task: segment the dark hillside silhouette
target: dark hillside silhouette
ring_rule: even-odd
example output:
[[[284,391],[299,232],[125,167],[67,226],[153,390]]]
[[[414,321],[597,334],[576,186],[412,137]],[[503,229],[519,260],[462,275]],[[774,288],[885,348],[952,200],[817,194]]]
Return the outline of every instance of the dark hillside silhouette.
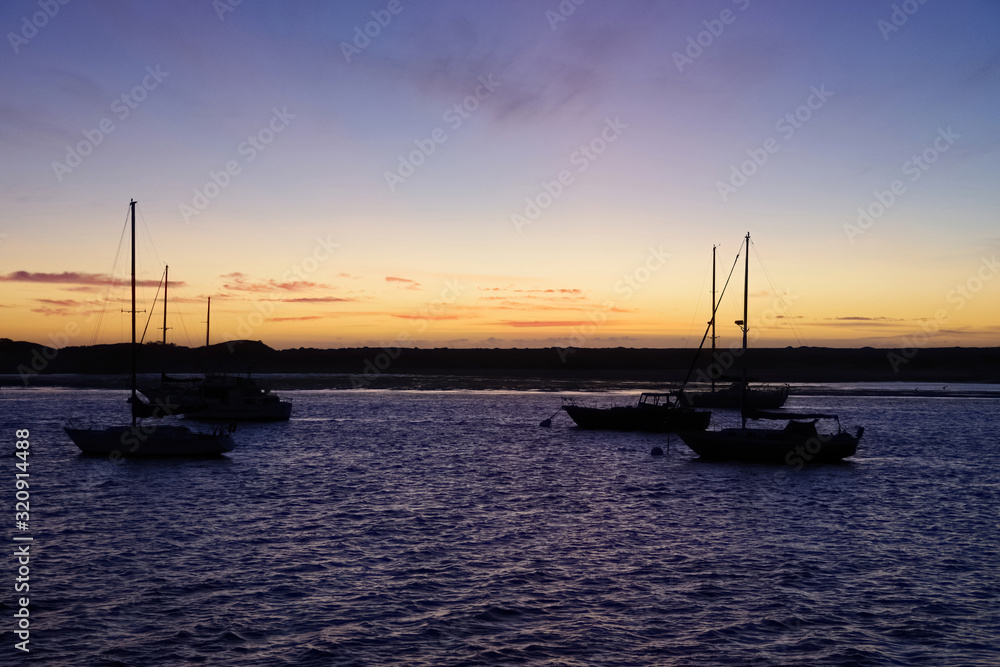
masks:
[[[695,358],[693,349],[596,348],[466,349],[432,348],[401,349],[363,348],[327,349],[306,348],[275,350],[259,341],[238,341],[197,348],[145,344],[139,357],[139,372],[179,374],[214,372],[241,373],[337,373],[373,376],[382,374],[507,376],[512,377],[622,379],[657,381],[681,381]],[[852,349],[811,347],[751,349],[747,354],[750,377],[765,382],[907,381],[952,382],[1000,382],[1000,348],[921,348],[908,359],[897,350],[868,348]],[[128,344],[68,347],[57,350],[32,343],[0,339],[0,374],[26,376],[53,374],[128,374]],[[694,377],[706,377],[713,359],[703,351]],[[726,365],[728,350],[717,355],[726,376],[736,376],[736,362]],[[21,378],[4,380],[5,384],[21,384]]]

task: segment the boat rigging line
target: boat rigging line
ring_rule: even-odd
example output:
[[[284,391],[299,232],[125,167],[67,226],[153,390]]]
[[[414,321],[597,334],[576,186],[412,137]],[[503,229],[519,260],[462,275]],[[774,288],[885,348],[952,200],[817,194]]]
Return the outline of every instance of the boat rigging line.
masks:
[[[107,306],[110,301],[110,294],[113,288],[117,286],[120,282],[116,277],[118,264],[121,256],[121,251],[124,241],[126,233],[129,227],[129,213],[127,210],[118,246],[110,271],[106,274],[107,278],[105,285],[104,293],[101,300],[101,308],[97,316],[97,321],[93,330],[89,346],[96,345],[98,340],[105,313],[107,312]]]
[[[746,243],[742,243],[721,291],[712,314],[711,320],[709,321],[702,339],[697,350],[691,365],[678,391],[682,391],[687,384],[697,364],[700,353],[715,321],[717,311],[727,288],[734,271],[739,261],[741,254]]]
[[[149,308],[149,314],[141,337],[140,338],[140,343],[144,342],[145,336],[148,329],[148,326],[155,311],[155,304],[157,301],[160,291],[164,283],[165,273],[159,283],[156,294],[154,296],[153,301],[154,307]]]
[[[698,292],[698,299],[694,310],[692,313],[692,317],[685,335],[685,343],[689,337],[690,338],[696,320],[700,311],[702,297],[704,288],[711,270],[710,268],[706,268],[703,276],[703,280]]]
[[[767,281],[775,297],[775,307],[782,311],[782,317],[788,324],[799,346],[804,346],[803,339],[789,312],[783,299],[782,299],[758,250],[755,243],[751,240],[750,244],[752,247]]]

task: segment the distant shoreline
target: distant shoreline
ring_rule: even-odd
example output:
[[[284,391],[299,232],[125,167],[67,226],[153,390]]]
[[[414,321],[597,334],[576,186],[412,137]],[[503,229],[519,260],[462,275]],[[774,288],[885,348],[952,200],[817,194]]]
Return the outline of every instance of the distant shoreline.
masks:
[[[258,341],[236,341],[198,348],[144,344],[139,357],[139,373],[202,374],[206,372],[272,374],[344,376],[335,382],[348,388],[453,385],[527,386],[545,390],[587,385],[592,382],[650,386],[681,382],[690,371],[692,381],[723,373],[718,381],[724,383],[742,375],[742,360],[723,348],[713,360],[710,351],[702,351],[692,372],[695,349],[608,348],[565,348],[491,349],[409,348],[273,349]],[[930,348],[910,350],[905,357],[899,349],[790,347],[750,349],[747,356],[748,374],[752,381],[775,383],[873,382],[1000,383],[1000,348]],[[54,349],[37,344],[0,339],[0,383],[7,385],[46,385],[45,375],[127,375],[130,361],[129,345],[122,344]]]
[[[638,395],[642,391],[666,392],[677,389],[679,383],[663,381],[659,379],[547,377],[525,375],[421,374],[384,374],[363,388],[352,386],[352,374],[300,373],[265,373],[253,375],[262,386],[280,392],[305,390],[340,391],[358,390],[389,391],[510,391],[560,394],[622,392]],[[1000,399],[1000,383],[987,383],[890,381],[886,382],[839,382],[789,383],[793,396],[943,398],[965,398]],[[36,388],[103,390],[127,390],[127,377],[122,375],[74,374],[42,374],[31,376],[25,385],[20,375],[0,374],[0,386],[5,389]],[[140,382],[155,383],[159,378],[159,374],[140,374]],[[697,391],[708,388],[697,385],[688,388]],[[773,387],[780,383],[768,383]]]

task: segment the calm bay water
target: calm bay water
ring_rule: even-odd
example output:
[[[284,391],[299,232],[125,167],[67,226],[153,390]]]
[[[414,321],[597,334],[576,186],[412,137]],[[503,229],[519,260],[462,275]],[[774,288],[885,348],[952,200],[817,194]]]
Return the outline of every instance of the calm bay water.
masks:
[[[701,462],[674,437],[664,458],[649,455],[667,436],[580,431],[560,412],[550,429],[538,428],[568,394],[474,391],[287,391],[295,406],[290,423],[239,427],[235,452],[216,460],[113,462],[83,457],[60,430],[68,416],[104,425],[124,417],[121,391],[5,388],[0,395],[0,421],[4,438],[8,552],[13,551],[14,429],[31,430],[31,654],[14,650],[15,564],[8,556],[3,582],[0,661],[69,665],[459,665],[492,664],[586,665],[1000,665],[1000,398],[795,396],[788,406],[838,412],[847,427],[866,426],[859,454],[848,463],[795,471],[789,467]],[[608,392],[573,396],[586,404],[628,403],[635,396]]]

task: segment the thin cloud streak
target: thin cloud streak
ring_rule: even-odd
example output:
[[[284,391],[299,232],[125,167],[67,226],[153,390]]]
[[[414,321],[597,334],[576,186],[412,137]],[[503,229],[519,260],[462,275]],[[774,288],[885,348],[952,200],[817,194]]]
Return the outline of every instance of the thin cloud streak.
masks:
[[[66,284],[82,286],[104,286],[108,284],[117,284],[126,282],[126,278],[119,278],[103,274],[97,274],[74,272],[50,273],[36,273],[21,270],[13,272],[4,276],[0,276],[0,281],[51,284]],[[161,282],[157,280],[136,280],[137,286],[150,287],[157,287]],[[186,287],[185,281],[171,281],[171,287]]]

